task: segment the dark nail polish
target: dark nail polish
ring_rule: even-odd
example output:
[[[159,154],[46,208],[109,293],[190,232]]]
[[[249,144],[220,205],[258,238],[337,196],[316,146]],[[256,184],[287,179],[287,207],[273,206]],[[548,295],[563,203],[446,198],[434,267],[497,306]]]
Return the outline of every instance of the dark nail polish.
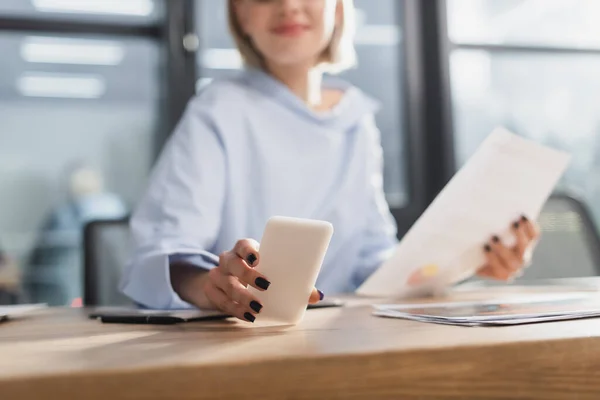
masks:
[[[265,279],[261,277],[255,279],[255,285],[264,290],[267,290],[269,287],[271,283]]]
[[[491,249],[490,245],[486,244],[484,247],[485,252],[490,252],[491,250]]]
[[[255,254],[251,253],[251,254],[247,256],[247,261],[250,266],[251,266],[256,262],[257,258]]]
[[[498,243],[500,239],[499,238],[498,236],[494,236],[493,235],[492,240],[494,243]]]
[[[263,307],[261,304],[256,301],[251,301],[250,304],[250,308],[256,312],[259,313]]]
[[[255,320],[255,316],[250,313],[246,312],[244,315],[244,318],[248,321],[253,323]]]
[[[321,301],[324,299],[324,293],[320,290],[318,290],[320,302]]]
[[[522,214],[521,219],[523,222],[527,222],[528,220],[528,219],[524,214],[523,216]]]
[[[520,228],[519,227],[519,222],[514,222],[513,224],[513,228],[516,229]]]

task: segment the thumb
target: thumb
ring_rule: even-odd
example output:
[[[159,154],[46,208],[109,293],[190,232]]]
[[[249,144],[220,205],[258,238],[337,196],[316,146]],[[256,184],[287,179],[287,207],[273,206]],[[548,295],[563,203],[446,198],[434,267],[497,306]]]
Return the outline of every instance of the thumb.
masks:
[[[323,292],[315,288],[313,288],[313,289],[309,298],[308,304],[315,304],[323,300],[324,296]]]

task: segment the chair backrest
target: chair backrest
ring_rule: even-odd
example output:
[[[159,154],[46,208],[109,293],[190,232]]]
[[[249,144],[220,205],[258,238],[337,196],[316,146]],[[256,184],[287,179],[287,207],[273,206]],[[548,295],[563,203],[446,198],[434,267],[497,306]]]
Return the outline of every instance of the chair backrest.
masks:
[[[124,306],[133,304],[128,298],[119,291],[119,280],[131,254],[133,245],[128,223],[128,219],[120,219],[116,220],[100,220],[87,223],[84,230],[84,294],[83,303],[87,306]]]
[[[598,230],[588,209],[583,203],[570,195],[562,194],[557,194],[550,197],[539,218],[539,224],[542,231],[542,238],[534,254],[532,264],[525,272],[521,280],[556,278],[581,277],[600,275],[600,239]]]

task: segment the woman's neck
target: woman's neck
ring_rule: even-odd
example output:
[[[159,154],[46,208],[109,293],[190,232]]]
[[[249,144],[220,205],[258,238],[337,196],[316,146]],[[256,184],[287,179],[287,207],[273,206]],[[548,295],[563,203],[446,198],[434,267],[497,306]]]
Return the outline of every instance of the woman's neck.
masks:
[[[268,72],[284,84],[305,103],[310,107],[315,108],[320,106],[322,102],[322,84],[323,74],[315,68],[296,66],[291,67],[285,66],[276,66],[268,65]]]

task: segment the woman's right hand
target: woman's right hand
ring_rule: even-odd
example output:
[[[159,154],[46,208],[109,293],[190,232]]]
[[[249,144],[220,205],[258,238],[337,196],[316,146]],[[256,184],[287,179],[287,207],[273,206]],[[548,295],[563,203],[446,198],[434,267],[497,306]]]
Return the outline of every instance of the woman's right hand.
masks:
[[[177,274],[177,266],[171,268],[173,286],[176,292],[185,300],[203,309],[214,308],[245,321],[253,322],[264,306],[246,289],[249,285],[260,291],[267,291],[271,283],[268,278],[257,272],[255,268],[260,262],[259,244],[251,239],[244,239],[238,241],[232,250],[222,253],[219,257],[219,265],[207,272],[201,272],[196,267],[187,267],[188,273]],[[322,293],[313,288],[308,303],[316,303],[322,299]],[[195,271],[189,269],[194,268]]]

